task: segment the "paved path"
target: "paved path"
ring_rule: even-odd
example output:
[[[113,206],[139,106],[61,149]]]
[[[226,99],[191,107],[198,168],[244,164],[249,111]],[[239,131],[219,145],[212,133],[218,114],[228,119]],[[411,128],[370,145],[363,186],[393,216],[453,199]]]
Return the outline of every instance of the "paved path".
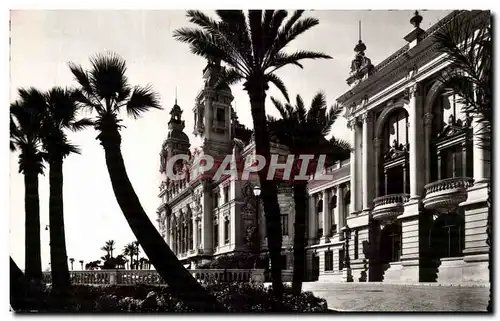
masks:
[[[311,291],[317,296],[325,298],[328,304],[328,308],[333,310],[362,312],[413,311],[439,312],[450,311],[486,311],[489,294],[489,287],[455,286],[443,286],[419,284],[415,285],[407,285],[372,283],[337,283],[315,282],[306,282],[303,286],[303,291]]]

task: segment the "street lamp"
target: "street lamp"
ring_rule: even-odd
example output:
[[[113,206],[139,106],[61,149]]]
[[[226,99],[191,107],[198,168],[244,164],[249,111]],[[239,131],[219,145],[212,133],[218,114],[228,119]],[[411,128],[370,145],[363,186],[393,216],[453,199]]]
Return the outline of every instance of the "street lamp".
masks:
[[[255,270],[256,266],[258,260],[258,256],[259,254],[257,250],[257,245],[258,245],[260,249],[260,243],[259,222],[259,209],[260,205],[259,198],[261,193],[261,189],[259,186],[255,186],[253,190],[253,192],[256,198],[256,220],[255,227],[256,227],[254,239],[257,243],[258,244],[254,244],[254,249],[252,249],[256,252],[255,254],[256,256],[254,264],[254,268]]]
[[[343,237],[344,235],[345,245],[344,266],[342,278],[344,282],[352,282],[353,280],[350,266],[349,249],[349,242],[351,235],[351,230],[347,224],[342,229]]]

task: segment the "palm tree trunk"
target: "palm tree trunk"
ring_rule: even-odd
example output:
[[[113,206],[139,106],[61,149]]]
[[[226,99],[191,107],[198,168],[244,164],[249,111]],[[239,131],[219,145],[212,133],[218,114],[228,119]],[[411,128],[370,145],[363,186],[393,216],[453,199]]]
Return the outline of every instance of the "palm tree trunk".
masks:
[[[293,248],[294,250],[294,261],[292,287],[292,293],[296,295],[300,295],[305,272],[305,244],[306,240],[305,235],[307,199],[306,183],[299,182],[294,184],[295,223],[294,244]]]
[[[25,189],[25,267],[26,275],[29,279],[33,279],[37,282],[41,282],[42,276],[41,256],[40,227],[39,185],[37,169],[25,169],[24,177]]]
[[[63,208],[63,161],[62,157],[54,156],[50,162],[49,177],[50,187],[49,210],[50,236],[50,248],[51,268],[52,280],[55,291],[62,295],[66,294],[70,286],[70,276],[67,262],[68,262],[65,239],[65,234]]]
[[[115,127],[97,136],[104,148],[106,163],[116,199],[132,231],[157,271],[169,286],[173,293],[187,305],[196,311],[203,312],[225,312],[226,310],[205,288],[201,286],[183,266],[165,242],[146,214],[136,194],[128,177],[120,148],[121,140],[120,134]]]
[[[269,136],[265,112],[265,100],[266,96],[264,88],[256,88],[256,90],[249,89],[250,102],[254,128],[255,138],[256,154],[262,156],[266,161],[263,169],[258,172],[259,179],[262,191],[261,197],[263,201],[266,221],[266,228],[268,239],[268,246],[271,262],[271,273],[273,290],[279,303],[280,302],[284,291],[282,282],[281,273],[282,268],[281,263],[282,234],[281,230],[280,211],[278,202],[276,181],[272,180],[268,180],[267,175],[269,170],[270,158],[270,145]]]

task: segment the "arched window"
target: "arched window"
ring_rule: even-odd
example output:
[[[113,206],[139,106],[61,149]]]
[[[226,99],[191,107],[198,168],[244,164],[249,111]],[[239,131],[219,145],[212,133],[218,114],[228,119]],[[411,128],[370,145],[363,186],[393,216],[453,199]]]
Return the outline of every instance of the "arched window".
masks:
[[[225,244],[229,244],[230,238],[230,222],[229,217],[226,217],[224,221],[224,236]]]
[[[317,231],[318,237],[322,237],[323,235],[323,200],[319,200],[316,207],[317,211]]]
[[[337,232],[337,225],[338,225],[335,219],[335,215],[337,211],[338,213],[337,204],[337,195],[333,195],[330,201],[330,215],[331,229],[331,233],[332,235]]]
[[[344,201],[343,203],[344,207],[343,210],[343,214],[344,218],[348,217],[350,215],[351,211],[351,191],[349,190],[345,193],[344,197]]]

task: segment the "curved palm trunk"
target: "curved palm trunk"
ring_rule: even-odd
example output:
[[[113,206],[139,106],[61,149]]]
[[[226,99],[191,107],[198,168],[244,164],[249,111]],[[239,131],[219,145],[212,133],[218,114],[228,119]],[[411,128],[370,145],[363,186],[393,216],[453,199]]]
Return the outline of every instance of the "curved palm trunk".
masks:
[[[192,277],[191,273],[187,271],[167,245],[144,211],[128,177],[120,148],[121,138],[116,128],[102,133],[98,137],[104,147],[106,163],[115,196],[120,207],[134,235],[155,268],[171,289],[174,294],[188,306],[199,312],[225,312],[226,310],[215,298]]]
[[[27,168],[24,173],[25,193],[25,267],[26,275],[29,279],[33,279],[37,282],[41,282],[42,277],[41,254],[40,229],[40,216],[38,171],[34,168]]]
[[[294,185],[295,222],[294,244],[293,248],[294,252],[293,280],[292,281],[292,293],[299,295],[302,290],[302,284],[305,273],[305,249],[306,239],[305,235],[306,229],[307,192],[305,183],[300,182]]]
[[[266,95],[263,89],[258,88],[257,90],[248,90],[250,100],[255,136],[255,142],[256,154],[264,157],[266,161],[264,167],[258,173],[260,183],[262,192],[261,197],[263,201],[266,221],[266,230],[268,238],[268,248],[270,253],[271,265],[271,273],[273,290],[280,303],[283,293],[283,287],[281,273],[282,268],[281,263],[282,234],[281,230],[280,211],[278,202],[276,181],[272,180],[267,180],[267,174],[269,169],[270,155],[270,146],[269,135],[265,111],[265,101]]]
[[[63,157],[53,156],[50,161],[49,178],[50,187],[49,208],[50,240],[50,248],[51,268],[52,280],[54,288],[59,294],[64,295],[69,290],[70,284],[70,276],[68,268],[68,262],[65,239],[65,234],[63,208]]]

